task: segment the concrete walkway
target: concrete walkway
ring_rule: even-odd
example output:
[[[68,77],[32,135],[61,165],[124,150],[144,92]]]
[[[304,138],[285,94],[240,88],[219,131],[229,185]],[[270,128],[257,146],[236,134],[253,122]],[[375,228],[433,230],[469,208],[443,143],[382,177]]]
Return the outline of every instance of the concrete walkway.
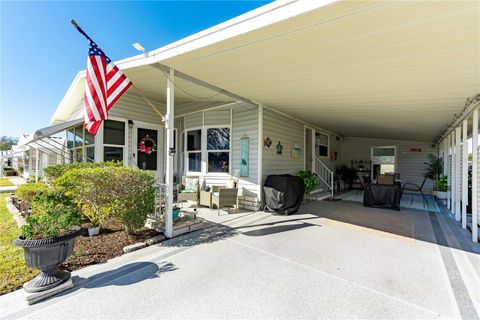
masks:
[[[0,193],[9,192],[13,192],[17,189],[19,185],[23,184],[27,181],[23,178],[19,177],[8,177],[8,179],[15,185],[13,186],[4,186],[0,187]]]
[[[57,319],[220,318],[391,318],[412,319],[453,318],[478,319],[480,302],[480,246],[470,244],[467,232],[445,215],[412,210],[398,212],[376,209],[365,209],[360,204],[346,201],[332,202],[311,202],[302,207],[301,213],[290,216],[274,216],[263,212],[221,215],[204,210],[200,215],[219,223],[200,231],[113,259],[104,264],[89,267],[74,273],[78,287],[66,294],[29,307],[24,302],[20,291],[0,297],[0,319]]]

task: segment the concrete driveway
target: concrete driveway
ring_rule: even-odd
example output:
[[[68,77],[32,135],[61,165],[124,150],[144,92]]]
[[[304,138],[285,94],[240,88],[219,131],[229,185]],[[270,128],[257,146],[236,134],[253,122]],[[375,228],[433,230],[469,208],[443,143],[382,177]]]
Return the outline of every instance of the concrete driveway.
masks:
[[[202,215],[218,223],[206,229],[150,247],[74,273],[79,286],[69,293],[29,307],[23,302],[21,290],[0,298],[0,318],[57,319],[226,318],[454,318],[478,319],[480,300],[480,246],[471,244],[467,233],[446,215],[412,210],[398,212],[363,208],[360,204],[346,201],[332,202],[310,202],[302,208],[301,213],[290,216],[275,216],[264,212],[234,214],[219,216],[206,210]]]

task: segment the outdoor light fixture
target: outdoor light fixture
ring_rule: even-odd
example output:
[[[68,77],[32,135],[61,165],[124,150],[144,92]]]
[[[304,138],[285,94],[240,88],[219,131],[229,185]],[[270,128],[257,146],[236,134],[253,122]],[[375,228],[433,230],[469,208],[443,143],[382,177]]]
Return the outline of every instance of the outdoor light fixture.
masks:
[[[145,49],[140,43],[136,42],[138,43],[134,43],[132,46],[137,50],[143,53],[143,54],[147,54],[145,53]]]
[[[131,130],[133,127],[133,121],[132,120],[128,120],[128,126]]]
[[[174,156],[176,152],[175,148],[170,148],[169,153],[170,156]]]

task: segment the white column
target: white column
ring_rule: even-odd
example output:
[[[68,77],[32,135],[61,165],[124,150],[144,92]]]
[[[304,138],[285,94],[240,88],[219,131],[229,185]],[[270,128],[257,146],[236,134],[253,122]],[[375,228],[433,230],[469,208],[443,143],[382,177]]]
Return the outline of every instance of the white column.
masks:
[[[36,150],[35,173],[35,182],[38,183],[39,177],[39,159],[40,155],[39,150],[38,148],[34,149]]]
[[[173,219],[172,215],[173,203],[173,166],[174,156],[171,151],[173,151],[174,123],[174,70],[171,68],[167,78],[167,112],[165,121],[166,135],[166,150],[167,155],[166,172],[166,176],[167,192],[165,208],[166,210],[165,217],[166,215],[165,224],[165,236],[170,239],[173,235]]]
[[[448,137],[444,139],[442,145],[443,143],[443,155],[442,153],[443,161],[443,174],[444,176],[448,176],[448,154],[449,156],[448,149],[449,151],[448,142]]]
[[[455,159],[456,157],[455,164],[455,220],[460,222],[461,216],[461,162],[461,126],[457,126],[455,136],[456,136],[455,145],[456,143],[455,150]]]
[[[258,186],[258,198],[260,202],[262,201],[263,189],[262,191],[263,173],[263,105],[259,105],[258,108],[258,163],[258,182],[257,180]]]
[[[448,191],[447,194],[447,209],[451,210],[451,189],[452,173],[451,166],[452,162],[451,160],[453,152],[452,148],[451,147],[451,135],[446,136],[446,149],[447,163],[446,170]]]
[[[462,143],[462,179],[461,183],[462,195],[462,228],[466,229],[467,210],[468,198],[468,143],[467,139],[468,131],[468,118],[463,120]]]
[[[478,109],[473,110],[473,118],[472,141],[472,207],[472,242],[478,242],[478,206],[477,201],[478,193],[477,195],[478,185],[478,176],[477,178],[478,170]]]
[[[456,155],[455,144],[455,130],[452,130],[451,139],[451,180],[450,184],[451,192],[451,214],[455,214],[455,204],[456,196],[455,198],[456,184],[455,182],[456,178],[456,158],[455,153]]]

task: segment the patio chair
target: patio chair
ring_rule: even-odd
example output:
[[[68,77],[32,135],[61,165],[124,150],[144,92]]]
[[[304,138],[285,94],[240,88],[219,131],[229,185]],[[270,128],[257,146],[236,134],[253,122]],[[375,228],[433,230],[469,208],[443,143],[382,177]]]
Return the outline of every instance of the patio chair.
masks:
[[[422,190],[424,186],[427,179],[427,177],[424,177],[424,179],[421,185],[420,186],[416,184],[412,183],[405,183],[402,189],[401,195],[402,193],[402,196],[405,190],[407,191],[420,192],[421,194],[422,195],[424,208],[426,207],[427,200]],[[413,203],[413,199],[412,197],[412,201]]]
[[[200,190],[199,183],[199,176],[182,176],[182,184],[177,185],[177,202],[191,201],[195,202],[198,208],[199,190]]]
[[[224,207],[234,207],[236,208],[236,212],[238,212],[238,197],[237,199],[238,192],[238,188],[220,188],[219,187],[218,192],[213,192],[211,201],[212,207],[216,206],[218,210],[218,215],[220,215],[220,209]]]
[[[365,184],[364,180],[364,176],[359,174],[357,171],[357,177],[359,181],[361,188],[357,190],[356,196],[358,196],[360,192],[364,192],[365,190],[366,185]]]

